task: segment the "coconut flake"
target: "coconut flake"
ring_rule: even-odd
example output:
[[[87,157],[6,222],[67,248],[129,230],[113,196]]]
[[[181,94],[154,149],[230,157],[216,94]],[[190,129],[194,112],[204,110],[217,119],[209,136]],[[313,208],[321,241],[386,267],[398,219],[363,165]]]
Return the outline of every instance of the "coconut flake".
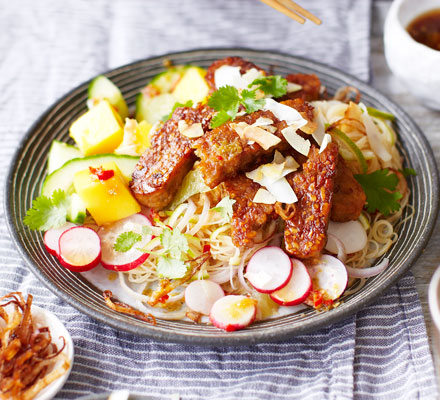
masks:
[[[249,87],[255,80],[265,76],[264,72],[260,70],[253,68],[251,68],[251,69],[245,72],[241,77],[244,85],[243,89],[248,89]]]
[[[240,123],[231,123],[230,126],[237,134],[242,140],[244,137],[244,130],[249,126],[247,123],[243,122],[238,122]]]
[[[181,134],[189,138],[197,138],[203,136],[204,132],[201,123],[195,123],[189,126],[185,120],[180,120],[178,123],[178,129]]]
[[[227,65],[223,65],[215,71],[214,78],[216,87],[218,88],[229,85],[230,86],[237,87],[241,80],[240,67],[236,67]]]
[[[257,168],[251,171],[246,173],[246,175],[248,178],[261,185],[267,187],[278,180],[284,177],[292,172],[296,171],[299,165],[291,156],[284,158],[280,152],[276,151],[275,153],[273,162],[271,163],[261,165]]]
[[[265,151],[272,147],[280,143],[281,139],[274,135],[259,127],[251,126],[246,127],[243,132],[244,137],[254,141],[260,145]]]
[[[295,193],[285,177],[284,177],[267,186],[267,190],[275,197],[277,201],[282,203],[291,204],[297,202],[297,197]]]
[[[296,128],[292,126],[287,126],[289,127],[285,128],[281,131],[284,137],[287,141],[292,147],[293,148],[300,153],[306,156],[308,155],[311,145],[309,140],[303,138],[299,135],[296,132]]]
[[[255,203],[268,204],[275,204],[276,200],[276,199],[268,190],[261,188],[256,192],[256,193],[252,201]]]
[[[267,111],[271,111],[278,120],[282,121],[286,121],[287,124],[295,127],[295,130],[300,128],[307,124],[307,120],[303,118],[299,112],[293,108],[275,101],[274,99],[267,98],[264,105],[263,110]]]
[[[331,135],[327,134],[325,134],[321,145],[320,148],[319,153],[322,153],[326,148],[328,144],[332,142],[332,138]]]
[[[287,93],[292,93],[300,91],[303,87],[300,85],[295,83],[289,82],[287,84]]]
[[[259,127],[272,125],[274,121],[272,119],[263,117],[259,117],[252,125],[252,126],[256,126]]]
[[[323,141],[325,133],[325,127],[326,121],[322,112],[320,108],[315,106],[314,111],[314,121],[317,125],[317,126],[315,130],[312,134],[313,137],[318,144],[321,145]]]
[[[236,67],[227,65],[223,65],[216,70],[214,76],[215,84],[217,88],[229,85],[238,89],[248,89],[250,84],[255,80],[265,75],[263,72],[254,68],[247,70],[245,74],[241,75],[240,71],[242,67]]]
[[[363,123],[365,127],[369,142],[374,153],[384,162],[389,162],[392,158],[391,153],[387,151],[385,143],[381,139],[381,134],[379,130],[368,113],[366,107],[362,102],[358,105],[363,112],[361,116]]]

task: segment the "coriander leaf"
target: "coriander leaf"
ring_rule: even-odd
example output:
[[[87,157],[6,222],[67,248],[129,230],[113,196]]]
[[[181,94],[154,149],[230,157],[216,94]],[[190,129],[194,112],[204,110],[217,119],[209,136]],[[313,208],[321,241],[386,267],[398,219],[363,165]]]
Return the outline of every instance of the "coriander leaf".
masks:
[[[396,174],[392,173],[387,169],[382,169],[369,174],[361,174],[355,175],[356,180],[360,183],[367,197],[367,211],[371,213],[377,210],[385,216],[400,209],[400,204],[398,201],[403,195],[395,190],[399,181],[399,180]]]
[[[186,264],[181,260],[177,260],[169,257],[161,256],[158,259],[157,268],[156,266],[157,272],[161,277],[172,279],[178,279],[184,277],[186,273],[188,268]]]
[[[139,234],[132,231],[127,231],[129,232],[124,232],[120,234],[117,238],[115,243],[113,247],[115,251],[122,252],[126,252],[130,250],[136,242],[138,242],[142,240],[142,236]]]
[[[208,105],[217,111],[225,111],[231,116],[237,113],[240,101],[239,91],[234,87],[227,85],[220,88],[212,94],[208,101]]]
[[[256,95],[255,91],[243,90],[241,94],[241,104],[246,108],[246,112],[249,113],[255,112],[263,107],[265,103],[265,99],[256,100]]]
[[[233,204],[237,201],[230,199],[228,195],[227,197],[223,198],[212,210],[220,213],[223,219],[223,222],[226,223],[230,222],[233,212]]]
[[[169,254],[171,258],[180,260],[183,252],[187,252],[189,249],[188,241],[184,234],[183,234],[176,228],[172,230],[168,228],[165,228],[160,236],[161,243],[167,254]]]
[[[28,210],[23,221],[30,229],[35,230],[47,231],[52,228],[60,227],[66,223],[67,213],[70,207],[70,202],[69,198],[63,190],[55,190],[51,198],[44,196],[40,196],[33,200],[32,204],[32,208]]]
[[[258,86],[257,89],[263,91],[266,95],[270,95],[276,98],[283,96],[287,93],[287,80],[279,75],[275,75],[273,76],[269,76],[262,78],[257,79],[252,82],[248,87]]]
[[[192,107],[193,105],[193,101],[191,100],[186,101],[188,102],[183,103],[177,102],[174,104],[172,109],[170,113],[166,115],[161,118],[161,121],[165,122],[171,118],[175,110],[180,107]]]
[[[399,170],[399,172],[401,172],[406,179],[409,176],[415,176],[417,175],[416,171],[412,168],[404,168],[403,170]]]
[[[232,119],[230,115],[226,112],[222,110],[222,111],[219,112],[212,118],[210,123],[211,127],[211,128],[215,128],[231,120]]]

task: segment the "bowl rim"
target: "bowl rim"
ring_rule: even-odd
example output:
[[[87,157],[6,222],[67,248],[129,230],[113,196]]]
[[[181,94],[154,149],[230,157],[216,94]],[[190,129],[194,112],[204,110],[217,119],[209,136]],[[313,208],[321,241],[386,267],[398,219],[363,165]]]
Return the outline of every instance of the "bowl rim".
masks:
[[[387,38],[389,37],[389,33],[392,28],[391,22],[394,22],[399,30],[399,34],[413,46],[420,51],[424,51],[431,56],[438,57],[440,58],[440,51],[436,50],[417,41],[411,36],[402,22],[399,14],[402,6],[407,2],[411,2],[415,0],[394,0],[391,5],[386,17],[385,22],[385,28],[384,33]],[[424,11],[413,16],[410,23],[420,16],[427,12],[431,10],[440,9],[440,5],[437,7],[431,8]]]
[[[391,100],[379,90],[369,84],[352,75],[341,70],[307,58],[271,50],[258,50],[247,48],[210,47],[192,49],[164,54],[136,60],[116,68],[109,69],[96,75],[110,75],[116,72],[121,72],[145,61],[158,61],[181,55],[188,54],[195,56],[199,53],[225,54],[238,53],[242,56],[250,55],[266,57],[270,63],[270,56],[280,57],[301,62],[303,67],[317,69],[343,81],[351,80],[361,92],[373,94],[377,100],[391,106],[399,112],[399,120],[410,127],[425,147],[425,156],[432,174],[434,198],[431,203],[432,217],[424,227],[422,239],[416,244],[413,252],[409,254],[405,264],[388,280],[358,302],[345,309],[335,308],[325,319],[325,323],[319,318],[307,322],[306,326],[297,327],[294,334],[287,328],[280,330],[275,335],[267,330],[258,332],[243,330],[227,333],[219,332],[219,335],[193,333],[178,334],[152,325],[150,329],[129,323],[121,324],[120,320],[104,315],[97,310],[77,302],[61,289],[56,286],[33,262],[29,254],[22,248],[18,234],[14,226],[13,210],[14,206],[9,200],[11,196],[14,171],[20,163],[21,154],[23,149],[35,130],[62,100],[89,83],[95,76],[83,82],[57,99],[31,126],[21,140],[12,159],[5,183],[6,188],[3,204],[6,216],[6,221],[9,232],[18,251],[36,277],[47,286],[52,293],[64,300],[81,312],[113,328],[164,342],[194,344],[203,346],[217,344],[221,341],[221,345],[232,346],[241,346],[264,342],[271,342],[283,340],[293,336],[307,333],[336,323],[354,314],[377,300],[378,294],[382,294],[398,281],[413,265],[426,246],[432,233],[439,210],[439,174],[433,151],[426,137],[409,115],[398,104]]]

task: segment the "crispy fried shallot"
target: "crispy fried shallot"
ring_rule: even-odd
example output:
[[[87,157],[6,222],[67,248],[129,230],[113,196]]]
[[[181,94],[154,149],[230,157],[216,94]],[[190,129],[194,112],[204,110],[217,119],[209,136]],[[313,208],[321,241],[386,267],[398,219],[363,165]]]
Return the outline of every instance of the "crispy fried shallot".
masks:
[[[140,320],[151,323],[152,325],[156,325],[156,321],[155,317],[151,314],[147,314],[135,309],[127,304],[117,301],[112,300],[113,293],[109,290],[104,290],[103,294],[106,305],[113,310],[125,314],[130,315]]]
[[[34,398],[39,392],[68,371],[70,363],[63,351],[66,346],[65,338],[61,337],[63,344],[60,350],[52,341],[52,337],[48,327],[37,327],[34,323],[31,312],[31,308],[33,297],[29,294],[25,302],[21,292],[13,292],[0,298],[0,346],[0,399],[13,399],[26,400]],[[58,361],[64,357],[64,361],[60,367],[53,368]]]

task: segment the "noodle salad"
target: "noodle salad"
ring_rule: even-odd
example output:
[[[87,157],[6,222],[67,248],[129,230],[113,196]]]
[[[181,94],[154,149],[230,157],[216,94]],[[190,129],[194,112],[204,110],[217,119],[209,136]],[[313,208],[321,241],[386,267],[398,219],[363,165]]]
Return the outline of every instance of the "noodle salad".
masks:
[[[103,75],[95,78],[89,86],[88,111],[71,124],[70,135],[77,145],[54,141],[48,155],[48,173],[40,197],[36,198],[24,221],[29,228],[44,231],[45,248],[66,268],[82,274],[104,292],[104,299],[109,308],[155,324],[156,319],[189,319],[197,323],[211,323],[222,330],[231,331],[244,328],[253,322],[308,307],[324,311],[339,306],[342,297],[360,290],[368,278],[384,272],[388,265],[388,258],[375,265],[375,261],[386,254],[398,237],[399,227],[412,213],[401,219],[410,195],[406,178],[416,172],[403,166],[393,125],[394,115],[364,105],[356,88],[344,87],[331,98],[315,74],[272,75],[238,56],[215,61],[207,70],[193,66],[172,66],[151,80],[138,96],[134,114],[129,110],[119,89]]]

